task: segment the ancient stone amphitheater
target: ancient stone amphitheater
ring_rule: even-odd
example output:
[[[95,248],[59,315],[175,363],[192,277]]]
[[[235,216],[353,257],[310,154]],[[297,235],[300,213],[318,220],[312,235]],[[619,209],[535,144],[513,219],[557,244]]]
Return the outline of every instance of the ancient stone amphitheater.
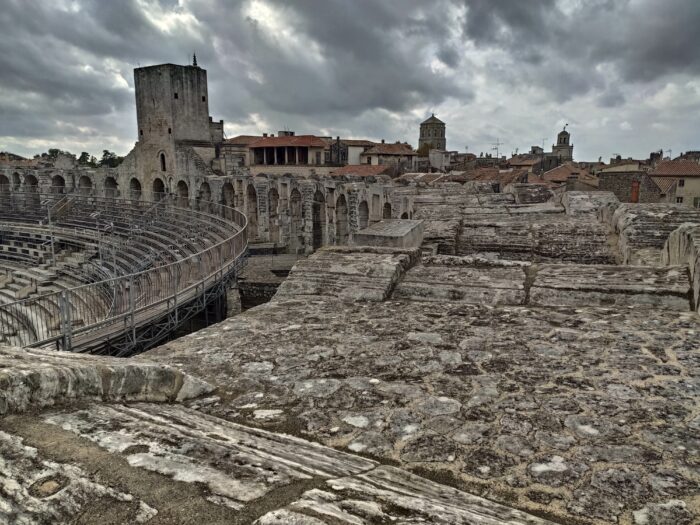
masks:
[[[397,185],[391,195],[412,203],[411,229],[419,223],[424,235],[419,245],[397,247],[406,221],[383,221],[352,237],[367,240],[365,245],[327,246],[298,261],[271,301],[129,359],[5,347],[0,355],[0,523],[169,523],[343,524],[408,523],[467,524],[691,524],[700,521],[700,332],[698,323],[700,211],[674,205],[621,204],[610,194],[573,192],[554,194],[539,187],[516,185],[496,194],[488,184]],[[13,211],[11,224],[32,226],[48,219],[37,217],[24,224]],[[88,241],[79,253],[90,254]]]
[[[179,207],[168,198],[158,197],[156,201],[121,199],[112,196],[56,191],[13,191],[5,185],[0,190],[0,341],[7,345],[50,348],[124,356],[151,347],[169,337],[180,325],[199,312],[210,311],[219,321],[225,317],[225,289],[244,259],[246,248],[246,220],[242,213],[222,205],[201,201],[196,210]]]

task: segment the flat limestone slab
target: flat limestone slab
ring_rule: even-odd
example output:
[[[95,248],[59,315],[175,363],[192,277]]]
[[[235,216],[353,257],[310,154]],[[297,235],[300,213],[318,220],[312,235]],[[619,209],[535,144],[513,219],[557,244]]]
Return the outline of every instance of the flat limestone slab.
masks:
[[[0,415],[63,403],[90,400],[159,401],[179,401],[211,392],[214,388],[206,383],[165,364],[133,361],[124,359],[43,350],[0,347]]]
[[[119,405],[90,404],[82,408],[47,412],[35,418],[16,416],[6,425],[15,434],[0,430],[0,523],[99,523],[109,516],[112,523],[254,523],[360,523],[405,521],[436,524],[481,523],[488,525],[543,525],[549,522],[507,506],[425,479],[395,467],[380,466],[377,462],[296,437],[244,426],[179,405],[143,404]]]
[[[398,249],[382,247],[336,247],[322,249],[306,259],[298,262],[293,268],[288,277],[280,286],[274,298],[282,298],[312,296],[332,296],[347,300],[368,301],[380,301],[386,299],[396,283],[407,269],[417,262],[419,255],[419,249]]]
[[[422,301],[452,301],[476,304],[501,305],[513,305],[524,304],[526,297],[525,285],[526,277],[524,268],[530,265],[526,263],[500,262],[481,260],[475,258],[441,257],[428,258],[424,263],[409,270],[395,289],[391,298]]]
[[[323,297],[313,301],[279,299],[137,357],[172,363],[219,386],[228,396],[200,409],[242,423],[300,435],[326,445],[368,455],[410,470],[420,469],[459,488],[526,511],[538,511],[560,523],[633,523],[631,515],[654,504],[658,510],[678,499],[686,524],[697,520],[700,510],[697,498],[700,479],[696,468],[700,445],[697,408],[700,395],[699,327],[697,313],[635,307],[544,307],[475,305],[454,301],[390,300],[368,304]]]
[[[353,244],[360,246],[381,246],[399,248],[415,248],[421,245],[423,238],[423,221],[419,220],[398,219],[394,220],[383,220],[368,227],[358,232],[353,235]]]
[[[690,286],[686,268],[682,266],[658,267],[607,266],[601,265],[545,265],[538,265],[536,276],[530,291],[530,304],[537,306],[577,305],[600,306],[642,306],[668,310],[685,311],[690,310]]]
[[[315,489],[304,493],[302,497],[281,510],[270,512],[256,521],[256,525],[275,525],[281,523],[294,523],[294,519],[302,520],[307,517],[306,512],[312,512],[315,517],[320,517],[319,523],[345,523],[352,524],[373,523],[425,523],[451,525],[476,523],[486,525],[521,524],[543,524],[547,521],[452,488],[443,486],[390,466],[381,466],[366,473],[351,477],[329,480],[326,489]]]

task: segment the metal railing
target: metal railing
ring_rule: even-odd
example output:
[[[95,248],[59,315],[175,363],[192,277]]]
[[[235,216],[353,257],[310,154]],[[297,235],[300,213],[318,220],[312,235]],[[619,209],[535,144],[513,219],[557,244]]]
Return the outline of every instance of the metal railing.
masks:
[[[0,256],[22,266],[16,273],[34,275],[38,272],[56,276],[51,284],[21,300],[13,300],[13,295],[0,287],[0,341],[20,346],[59,348],[78,352],[125,336],[136,342],[138,330],[159,319],[175,316],[170,327],[176,327],[178,308],[207,296],[209,290],[229,281],[242,263],[247,251],[247,220],[243,213],[219,203],[197,200],[197,210],[182,207],[182,199],[158,196],[152,201],[79,193],[66,194],[10,191],[0,186],[0,230],[26,232],[37,237],[35,249],[44,250],[43,260],[22,260],[21,251],[3,252]],[[48,236],[53,247],[50,255],[46,249]]]

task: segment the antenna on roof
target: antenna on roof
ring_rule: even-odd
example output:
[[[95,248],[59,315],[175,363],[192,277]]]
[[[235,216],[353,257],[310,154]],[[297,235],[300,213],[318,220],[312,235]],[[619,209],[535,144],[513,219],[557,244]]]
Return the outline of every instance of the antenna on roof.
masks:
[[[193,52],[193,60],[192,64],[194,67],[198,67],[197,61],[196,52]]]
[[[671,159],[672,155],[672,150],[670,149],[665,150],[668,152],[668,158]]]
[[[496,157],[499,158],[500,158],[499,151],[499,146],[503,145],[503,144],[498,137],[496,141],[497,142],[491,143],[494,147],[490,149],[496,151]]]
[[[566,131],[566,129],[568,125],[568,124],[567,122],[564,126],[563,131]]]

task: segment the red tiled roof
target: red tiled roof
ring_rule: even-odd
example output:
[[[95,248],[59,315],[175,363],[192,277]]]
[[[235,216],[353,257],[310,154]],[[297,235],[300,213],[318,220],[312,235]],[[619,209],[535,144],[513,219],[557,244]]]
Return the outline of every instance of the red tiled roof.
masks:
[[[700,164],[696,162],[688,160],[676,160],[672,161],[666,161],[660,162],[654,170],[649,174],[655,176],[687,177],[696,177],[700,176]]]
[[[371,147],[378,144],[375,142],[363,139],[341,139],[341,143],[342,143],[348,146],[352,146]]]
[[[394,144],[380,143],[361,154],[362,155],[378,154],[381,155],[399,155],[403,156],[410,155],[418,155],[412,149],[410,145],[399,143]]]
[[[513,157],[507,161],[512,166],[533,166],[541,162],[541,158],[517,157]]]
[[[516,169],[505,171],[501,171],[497,168],[478,168],[476,169],[465,172],[464,174],[469,181],[491,181],[498,182],[504,185],[516,182],[522,177],[526,176],[528,170]]]
[[[251,143],[256,141],[263,137],[260,136],[244,135],[238,135],[240,136],[233,137],[225,140],[224,142],[229,144],[236,145],[247,146]]]
[[[543,174],[542,178],[547,181],[552,182],[567,182],[571,176],[577,175],[578,180],[591,183],[596,179],[586,170],[567,163],[559,166],[548,171]]]
[[[383,165],[375,165],[362,164],[358,165],[346,165],[335,170],[330,173],[331,176],[359,176],[357,177],[376,176],[387,173],[391,168],[391,166]]]
[[[666,194],[668,193],[672,186],[678,182],[679,178],[678,177],[658,176],[660,177],[652,176],[651,179],[661,191],[661,193]]]
[[[272,147],[319,147],[324,148],[328,144],[322,139],[312,135],[297,135],[293,136],[288,136],[266,137],[261,138],[249,144],[249,148]]]

